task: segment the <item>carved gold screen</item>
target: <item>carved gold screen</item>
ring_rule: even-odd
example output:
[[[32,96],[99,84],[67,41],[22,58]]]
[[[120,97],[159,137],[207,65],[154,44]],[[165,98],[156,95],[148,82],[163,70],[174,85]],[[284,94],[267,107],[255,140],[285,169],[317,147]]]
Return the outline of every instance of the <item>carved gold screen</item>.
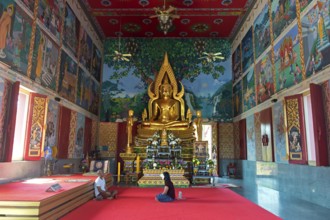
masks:
[[[305,164],[307,163],[306,148],[306,139],[304,117],[303,98],[304,97],[300,94],[292,96],[286,97],[285,98],[287,121],[287,131],[289,147],[289,163]]]

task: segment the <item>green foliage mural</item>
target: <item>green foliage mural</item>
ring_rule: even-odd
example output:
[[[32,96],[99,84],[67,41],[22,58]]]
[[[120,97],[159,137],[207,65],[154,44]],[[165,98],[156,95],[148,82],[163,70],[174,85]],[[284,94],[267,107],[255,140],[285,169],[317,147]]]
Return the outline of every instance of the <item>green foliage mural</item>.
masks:
[[[120,44],[118,39],[110,39],[105,42],[104,51],[104,67],[102,83],[102,94],[101,121],[115,121],[119,118],[126,117],[128,109],[133,109],[136,117],[140,116],[143,110],[147,105],[149,98],[147,94],[147,87],[154,79],[160,68],[164,58],[164,54],[167,52],[169,60],[178,81],[182,81],[186,89],[186,100],[188,92],[190,108],[199,109],[205,107],[198,102],[199,94],[186,87],[186,84],[190,84],[195,82],[202,74],[213,79],[211,80],[227,79],[221,82],[221,86],[231,80],[231,64],[225,67],[225,60],[231,61],[230,54],[230,44],[227,40],[219,39],[138,39],[120,39]],[[209,62],[203,58],[204,52],[211,53],[221,52],[225,59],[224,61],[218,59],[213,62]],[[129,57],[130,61],[119,61],[114,59],[115,51],[133,54]],[[220,87],[219,85],[209,96],[210,99]],[[229,114],[232,111],[229,111],[224,114],[217,112],[217,116]],[[223,97],[223,99],[228,97],[231,101],[231,95]],[[208,115],[209,116],[215,115],[211,111]],[[232,118],[231,113],[228,118]],[[217,104],[221,103],[218,100]]]

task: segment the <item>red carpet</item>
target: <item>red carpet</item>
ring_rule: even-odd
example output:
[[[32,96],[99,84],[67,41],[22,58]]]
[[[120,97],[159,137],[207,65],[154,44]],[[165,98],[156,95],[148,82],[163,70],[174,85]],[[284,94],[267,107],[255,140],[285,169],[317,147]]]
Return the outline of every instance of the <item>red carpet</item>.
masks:
[[[200,220],[219,219],[242,220],[264,220],[281,219],[253,203],[228,189],[222,188],[176,188],[176,195],[181,190],[184,198],[184,199],[169,203],[159,203],[154,200],[154,196],[162,191],[162,188],[116,188],[119,192],[117,200],[108,200],[98,201],[92,200],[69,213],[60,220],[103,220],[107,219],[116,220],[137,220],[141,219],[170,220]]]

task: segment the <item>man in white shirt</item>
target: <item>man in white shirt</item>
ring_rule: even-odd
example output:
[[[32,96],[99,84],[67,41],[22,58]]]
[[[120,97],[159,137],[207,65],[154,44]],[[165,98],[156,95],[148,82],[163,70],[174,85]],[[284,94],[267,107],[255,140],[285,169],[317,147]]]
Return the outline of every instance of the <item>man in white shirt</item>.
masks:
[[[97,171],[98,177],[95,181],[94,186],[96,200],[109,199],[111,200],[112,199],[117,197],[117,192],[116,190],[112,191],[111,192],[107,190],[106,185],[106,181],[104,177],[104,174],[102,170],[99,170]]]

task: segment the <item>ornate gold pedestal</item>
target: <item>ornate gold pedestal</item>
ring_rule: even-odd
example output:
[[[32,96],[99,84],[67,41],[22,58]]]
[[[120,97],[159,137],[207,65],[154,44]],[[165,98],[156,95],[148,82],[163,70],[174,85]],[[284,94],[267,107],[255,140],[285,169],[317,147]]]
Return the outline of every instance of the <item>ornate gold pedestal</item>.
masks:
[[[164,186],[164,180],[159,176],[164,172],[169,172],[172,181],[175,187],[187,188],[190,184],[189,180],[185,177],[184,176],[184,170],[182,169],[143,169],[143,172],[144,176],[138,181],[138,185],[141,187],[149,187]]]
[[[134,171],[134,161],[137,155],[136,153],[120,153],[120,157],[122,158],[124,162],[123,169],[124,172],[133,173]]]

